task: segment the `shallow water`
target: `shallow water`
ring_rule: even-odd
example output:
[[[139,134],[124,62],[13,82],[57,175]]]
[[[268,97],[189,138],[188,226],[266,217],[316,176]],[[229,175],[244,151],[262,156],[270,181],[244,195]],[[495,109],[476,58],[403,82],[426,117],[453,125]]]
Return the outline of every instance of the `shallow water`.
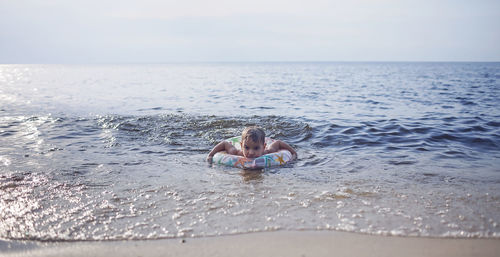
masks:
[[[217,64],[123,65],[0,65],[0,225],[0,239],[62,240],[145,239],[218,235],[275,230],[335,230],[387,235],[500,238],[500,63],[230,63]],[[204,160],[209,150],[220,140],[237,135],[248,125],[261,125],[271,137],[285,140],[297,149],[299,160],[284,167],[252,171],[209,165]]]

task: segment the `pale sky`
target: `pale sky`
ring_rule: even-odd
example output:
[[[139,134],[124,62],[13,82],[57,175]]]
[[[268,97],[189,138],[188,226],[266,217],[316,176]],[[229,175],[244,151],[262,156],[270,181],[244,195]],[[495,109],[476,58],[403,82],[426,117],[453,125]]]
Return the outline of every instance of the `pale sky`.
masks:
[[[90,0],[82,1],[60,0],[0,0],[0,63],[138,63],[240,61],[500,61],[500,0],[355,0],[351,1],[303,0],[255,0],[249,1],[203,0]]]

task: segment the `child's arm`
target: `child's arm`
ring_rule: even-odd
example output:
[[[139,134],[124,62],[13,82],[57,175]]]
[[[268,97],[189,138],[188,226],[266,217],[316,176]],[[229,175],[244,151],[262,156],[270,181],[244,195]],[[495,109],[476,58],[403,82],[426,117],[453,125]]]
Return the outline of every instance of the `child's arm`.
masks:
[[[297,157],[297,153],[291,146],[284,142],[280,140],[277,140],[271,144],[268,148],[265,153],[267,154],[268,153],[278,152],[280,150],[287,150],[291,152],[292,154],[292,160],[296,159]]]
[[[241,151],[237,150],[232,144],[226,141],[221,141],[223,142],[218,143],[210,152],[207,157],[207,161],[212,163],[212,159],[216,152],[226,151],[228,154],[235,155],[242,155]]]

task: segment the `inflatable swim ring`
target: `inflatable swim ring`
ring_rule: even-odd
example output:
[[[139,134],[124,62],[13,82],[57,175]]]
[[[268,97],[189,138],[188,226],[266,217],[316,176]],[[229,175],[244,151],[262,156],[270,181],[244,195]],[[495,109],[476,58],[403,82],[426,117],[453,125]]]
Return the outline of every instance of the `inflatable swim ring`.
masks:
[[[243,156],[231,155],[226,153],[225,151],[216,153],[213,157],[213,162],[217,164],[246,169],[252,169],[263,168],[282,165],[288,162],[292,159],[292,154],[287,150],[280,150],[280,151],[273,153],[266,154],[256,158],[247,158]],[[241,150],[241,136],[230,138],[225,140],[231,143],[236,149]],[[269,145],[276,140],[266,137],[265,139],[266,145]]]

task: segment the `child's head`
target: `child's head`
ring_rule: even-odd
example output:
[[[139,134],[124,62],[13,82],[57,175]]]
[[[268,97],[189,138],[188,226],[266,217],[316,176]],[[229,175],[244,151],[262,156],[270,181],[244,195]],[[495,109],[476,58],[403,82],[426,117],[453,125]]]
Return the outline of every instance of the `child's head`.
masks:
[[[242,133],[241,148],[244,156],[248,158],[256,158],[263,155],[266,146],[265,141],[265,133],[263,129],[256,127],[246,127]]]

